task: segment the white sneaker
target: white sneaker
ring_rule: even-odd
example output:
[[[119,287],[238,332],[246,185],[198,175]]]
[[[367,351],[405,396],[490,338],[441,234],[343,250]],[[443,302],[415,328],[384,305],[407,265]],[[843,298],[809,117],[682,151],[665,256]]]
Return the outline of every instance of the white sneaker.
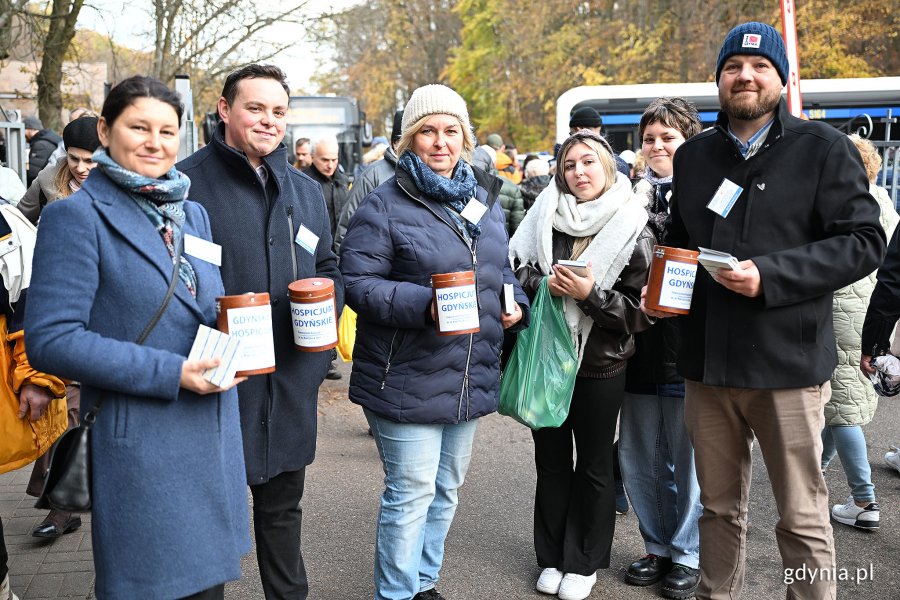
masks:
[[[900,450],[897,446],[891,445],[891,450],[884,455],[884,459],[887,464],[895,469],[900,473]]]
[[[836,505],[832,508],[831,513],[832,518],[841,523],[864,529],[874,530],[879,528],[880,520],[880,510],[879,505],[875,502],[870,502],[864,507],[857,506],[852,496],[849,496],[847,504],[841,505]]]
[[[19,598],[11,591],[10,586],[8,573],[0,583],[0,600],[19,600]]]
[[[561,582],[563,578],[564,574],[556,568],[544,568],[536,584],[537,591],[547,594],[556,595],[559,591]]]
[[[558,594],[559,600],[583,600],[589,596],[594,585],[597,579],[596,573],[589,576],[585,576],[572,573],[566,573],[563,578],[560,585]]]

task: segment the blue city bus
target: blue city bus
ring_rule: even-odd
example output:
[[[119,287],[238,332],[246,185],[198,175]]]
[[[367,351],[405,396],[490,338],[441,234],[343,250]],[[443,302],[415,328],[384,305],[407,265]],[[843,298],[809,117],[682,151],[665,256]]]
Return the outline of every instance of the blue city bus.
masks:
[[[827,122],[848,133],[856,133],[871,140],[879,149],[886,160],[878,181],[889,189],[896,205],[898,199],[900,164],[898,158],[900,143],[900,104],[900,77],[878,77],[873,78],[821,79],[801,80],[800,84],[804,113],[808,118]],[[603,120],[603,132],[617,151],[640,149],[639,122],[645,106],[658,97],[681,97],[696,104],[705,127],[713,125],[719,109],[718,90],[715,82],[590,86],[571,88],[558,98],[556,108],[556,141],[561,143],[568,135],[569,114],[585,105],[597,109]]]

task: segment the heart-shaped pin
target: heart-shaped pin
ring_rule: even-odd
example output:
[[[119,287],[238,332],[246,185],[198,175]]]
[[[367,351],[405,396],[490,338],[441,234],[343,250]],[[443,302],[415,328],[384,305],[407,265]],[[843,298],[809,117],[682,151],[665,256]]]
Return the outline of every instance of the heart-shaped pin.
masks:
[[[757,186],[760,191],[764,191],[765,187],[765,183],[759,183],[761,184],[757,184]]]

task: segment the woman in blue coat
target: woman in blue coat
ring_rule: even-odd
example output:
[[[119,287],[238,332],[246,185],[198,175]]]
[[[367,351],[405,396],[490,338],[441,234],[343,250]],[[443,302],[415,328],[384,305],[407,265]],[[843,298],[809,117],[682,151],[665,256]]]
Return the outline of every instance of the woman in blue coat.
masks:
[[[224,582],[240,578],[240,556],[250,550],[248,513],[237,397],[232,385],[218,389],[200,376],[215,360],[186,361],[199,325],[216,326],[215,298],[224,292],[217,266],[189,253],[199,244],[190,238],[211,239],[208,218],[202,206],[186,200],[190,180],[174,169],[182,107],[177,95],[153,78],[133,77],[114,87],[105,101],[98,128],[103,148],[93,155],[98,165],[78,192],[44,209],[38,236],[26,323],[26,340],[33,363],[50,372],[82,383],[82,415],[101,402],[92,434],[92,537],[98,599],[134,599],[224,598]],[[188,250],[180,259],[176,290],[158,323],[141,346],[135,342],[162,302],[172,276],[177,245],[187,241]]]
[[[351,220],[341,248],[341,267],[348,303],[359,315],[349,399],[363,406],[383,463],[386,488],[382,494],[376,533],[375,592],[376,600],[442,600],[435,588],[443,558],[444,542],[457,507],[457,494],[467,471],[478,417],[495,412],[499,398],[500,353],[504,329],[524,328],[529,304],[509,266],[506,228],[498,196],[501,180],[471,168],[466,161],[475,146],[464,101],[454,90],[441,85],[429,85],[415,90],[404,111],[396,174],[365,198]],[[435,330],[431,275],[464,271],[475,272],[479,332],[439,337]],[[502,284],[513,284],[516,298],[509,315],[501,310]]]

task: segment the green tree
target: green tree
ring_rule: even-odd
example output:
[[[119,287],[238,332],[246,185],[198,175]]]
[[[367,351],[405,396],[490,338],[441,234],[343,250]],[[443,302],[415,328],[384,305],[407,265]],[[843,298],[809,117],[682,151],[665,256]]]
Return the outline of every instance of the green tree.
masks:
[[[320,55],[324,64],[332,63],[334,67],[319,74],[314,80],[322,92],[356,97],[364,108],[377,133],[389,133],[393,112],[403,107],[413,90],[422,85],[442,82],[449,50],[459,42],[460,21],[452,11],[453,2],[449,0],[374,0],[328,16],[314,31],[320,43]]]
[[[62,129],[61,113],[63,106],[61,87],[63,76],[63,61],[75,34],[75,25],[83,4],[83,0],[52,0],[50,13],[46,17],[49,21],[48,31],[44,42],[40,69],[36,77],[39,118],[46,127],[57,131]]]

